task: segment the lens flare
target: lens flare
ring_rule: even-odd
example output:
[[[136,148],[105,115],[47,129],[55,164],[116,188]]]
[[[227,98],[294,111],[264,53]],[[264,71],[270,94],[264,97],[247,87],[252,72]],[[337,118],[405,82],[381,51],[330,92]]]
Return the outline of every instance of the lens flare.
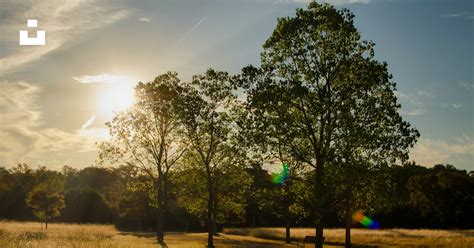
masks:
[[[353,214],[353,220],[360,223],[364,226],[371,229],[376,229],[380,228],[380,224],[376,221],[364,215],[359,211],[358,211]]]
[[[285,183],[288,179],[289,175],[288,166],[285,162],[284,164],[283,162],[281,171],[277,173],[273,173],[272,178],[273,183],[281,185],[281,184]]]

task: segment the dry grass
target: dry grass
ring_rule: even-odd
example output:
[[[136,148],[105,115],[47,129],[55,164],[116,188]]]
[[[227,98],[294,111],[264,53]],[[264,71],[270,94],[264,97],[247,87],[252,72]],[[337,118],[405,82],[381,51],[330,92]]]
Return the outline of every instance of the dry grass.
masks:
[[[364,247],[474,247],[474,230],[438,230],[416,229],[395,229],[379,230],[353,229],[351,233],[352,241],[355,246]],[[238,235],[250,236],[275,240],[283,240],[285,236],[285,232],[283,228],[226,228],[223,233]],[[325,229],[325,242],[336,246],[343,245],[345,232],[344,229]],[[306,236],[315,236],[315,230],[307,228],[295,228],[291,230],[291,236],[293,240],[302,240]]]
[[[0,248],[7,248],[20,247],[24,248],[53,247],[101,248],[110,247],[130,247],[145,248],[158,247],[155,241],[153,233],[139,232],[120,232],[110,225],[50,224],[48,230],[41,230],[40,223],[26,222],[14,222],[0,221]],[[354,229],[352,237],[355,246],[373,247],[474,247],[474,230],[461,231],[453,230],[410,230],[404,229],[376,230]],[[284,236],[284,228],[250,228],[248,229],[225,229],[223,234],[215,238],[216,247],[251,247],[255,248],[272,247],[296,247],[295,243],[287,246],[282,240]],[[208,236],[204,233],[167,233],[165,238],[168,247],[205,247]],[[325,229],[326,247],[333,247],[342,246],[344,239],[344,229]],[[292,238],[300,240],[309,235],[314,235],[314,229],[292,229]]]
[[[144,248],[159,247],[156,243],[153,233],[137,232],[120,232],[110,225],[102,225],[54,224],[49,224],[48,230],[41,230],[40,223],[28,222],[16,222],[0,221],[0,248],[11,248],[15,247],[30,248],[49,247],[47,248],[63,247],[86,248],[131,247]],[[252,247],[256,248],[273,247],[285,247],[284,242],[268,240],[254,237],[247,237],[223,234],[215,238],[215,243],[217,247]],[[207,233],[167,233],[165,237],[166,243],[170,248],[175,247],[205,247],[207,240]]]

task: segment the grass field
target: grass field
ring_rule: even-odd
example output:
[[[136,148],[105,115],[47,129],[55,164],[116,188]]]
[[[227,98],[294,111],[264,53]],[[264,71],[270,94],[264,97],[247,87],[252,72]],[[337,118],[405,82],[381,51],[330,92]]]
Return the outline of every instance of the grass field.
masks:
[[[57,247],[95,248],[116,247],[135,247],[139,248],[158,247],[154,238],[154,233],[138,232],[120,232],[110,225],[101,225],[53,224],[49,224],[48,230],[41,230],[40,223],[28,222],[14,222],[0,221],[0,248],[9,248],[16,247],[27,248],[46,247],[50,248]],[[232,235],[222,234],[215,238],[215,243],[217,247],[249,247],[253,248],[274,247],[295,247],[286,245],[281,241],[275,241],[252,237],[247,237]],[[207,240],[207,233],[166,233],[166,244],[170,247],[205,247]]]
[[[79,248],[106,247],[136,247],[140,248],[157,247],[153,233],[141,232],[122,232],[109,225],[50,224],[48,230],[42,230],[39,223],[27,222],[16,222],[0,221],[0,248],[23,247],[75,247]],[[355,229],[353,233],[353,240],[355,245],[361,247],[474,247],[474,231],[438,230],[409,230],[403,229],[381,230],[367,230]],[[215,238],[216,247],[248,247],[252,248],[275,247],[296,247],[296,242],[290,245],[285,244],[282,240],[284,236],[284,228],[256,228],[252,229],[224,229],[225,234],[221,234]],[[168,247],[206,247],[207,233],[167,233],[165,238]],[[326,243],[325,247],[340,247],[343,243],[344,231],[340,229],[327,229],[325,233]],[[307,235],[313,235],[314,229],[292,229],[293,240],[300,239]]]
[[[379,230],[353,229],[351,232],[351,239],[355,247],[470,247],[474,247],[474,230],[438,230],[416,229],[395,229]],[[283,240],[285,236],[284,228],[238,228],[240,229],[226,228],[223,233],[230,234],[256,237],[275,240]],[[334,246],[342,246],[344,243],[344,237],[345,233],[344,229],[324,229],[325,243]],[[291,230],[291,236],[293,240],[301,240],[306,236],[315,236],[315,230],[307,228],[295,228]]]

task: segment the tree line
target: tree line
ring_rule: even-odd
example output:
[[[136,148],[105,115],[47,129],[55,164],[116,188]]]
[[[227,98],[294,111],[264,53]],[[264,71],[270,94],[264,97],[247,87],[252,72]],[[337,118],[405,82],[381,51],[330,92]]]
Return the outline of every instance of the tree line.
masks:
[[[130,166],[108,167],[89,167],[82,169],[76,169],[66,166],[60,171],[50,170],[44,167],[33,168],[25,164],[20,164],[10,169],[0,167],[0,219],[26,221],[37,220],[34,208],[28,203],[29,195],[47,186],[53,186],[52,195],[61,196],[64,204],[59,208],[59,214],[49,220],[56,222],[75,223],[103,223],[114,224],[119,228],[131,230],[154,230],[156,226],[156,206],[154,198],[145,186],[141,187],[136,186],[149,184],[148,178],[138,173],[136,169]],[[378,221],[382,228],[459,228],[472,229],[474,185],[474,173],[457,169],[453,166],[439,164],[429,168],[411,163],[401,165],[394,165],[388,168],[384,180],[388,180],[387,188],[379,195],[388,195],[382,200],[385,204],[363,209],[365,214]],[[232,206],[219,211],[217,222],[217,230],[225,227],[256,227],[285,226],[287,219],[285,207],[282,203],[291,198],[290,216],[291,227],[310,227],[314,225],[311,213],[304,210],[305,206],[312,199],[305,199],[304,178],[311,177],[310,173],[293,178],[291,197],[287,197],[284,186],[273,182],[274,173],[264,169],[258,164],[250,164],[232,181],[228,181],[227,194],[236,196],[225,206]],[[206,203],[200,204],[183,192],[173,190],[166,198],[168,208],[166,209],[167,231],[205,231]],[[345,225],[345,217],[338,212],[344,209],[339,200],[334,197],[332,201],[333,208],[327,216],[325,224],[329,227],[340,227]],[[178,178],[183,191],[189,191],[197,182],[187,181],[195,175],[183,172],[173,172],[173,178]],[[242,179],[247,181],[245,191],[233,192],[232,185],[239,184]],[[360,223],[352,223],[352,226],[361,227]],[[341,180],[337,176],[328,181]]]
[[[208,246],[213,248],[213,238],[223,225],[285,225],[288,243],[292,226],[315,226],[316,247],[322,247],[325,226],[340,226],[342,221],[346,229],[346,247],[350,247],[350,231],[355,213],[371,215],[385,226],[413,226],[470,227],[465,220],[472,216],[472,178],[467,172],[440,165],[429,169],[407,162],[409,150],[415,143],[420,133],[399,115],[400,106],[395,95],[396,85],[388,71],[388,65],[375,59],[374,42],[362,40],[353,23],[354,16],[348,9],[336,9],[331,5],[311,2],[306,9],[298,9],[295,16],[278,19],[277,27],[263,46],[260,66],[247,66],[238,74],[210,69],[183,82],[176,72],[167,72],[148,82],[139,82],[135,89],[136,102],[128,109],[119,113],[107,124],[111,137],[109,141],[100,143],[99,167],[89,168],[77,171],[68,167],[61,173],[41,168],[34,171],[24,165],[2,172],[5,176],[32,177],[36,174],[54,178],[55,186],[20,187],[17,197],[26,197],[16,202],[24,212],[23,218],[32,218],[31,213],[44,220],[55,217],[65,221],[115,223],[120,226],[142,228],[154,226],[158,242],[164,244],[164,231],[173,228],[206,227],[208,234]],[[90,214],[100,210],[106,211],[92,218]],[[49,199],[49,203],[41,203],[41,199]],[[72,201],[84,201],[76,204],[67,204]]]

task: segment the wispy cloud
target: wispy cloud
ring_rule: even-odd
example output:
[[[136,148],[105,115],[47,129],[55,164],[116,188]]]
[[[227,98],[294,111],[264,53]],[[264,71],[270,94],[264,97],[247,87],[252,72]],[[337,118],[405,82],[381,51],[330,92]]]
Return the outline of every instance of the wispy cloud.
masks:
[[[95,127],[91,128],[92,124],[94,123],[96,119],[96,118],[95,114],[87,120],[82,124],[81,129],[77,132],[79,136],[84,137],[105,140],[110,138],[109,132],[107,128],[103,127]]]
[[[412,93],[407,93],[400,91],[396,91],[396,95],[401,102],[402,108],[400,111],[401,114],[412,116],[417,116],[422,114],[426,112],[426,103],[430,101],[436,97],[431,90],[419,90]]]
[[[449,18],[457,18],[470,19],[474,19],[474,12],[470,11],[461,11],[459,12],[451,13],[443,15],[442,16],[442,17]]]
[[[458,84],[458,86],[468,90],[474,90],[474,83],[465,81],[459,81]]]
[[[42,163],[49,166],[56,161],[56,166],[62,166],[67,161],[75,162],[69,159],[82,153],[93,152],[97,149],[94,144],[97,139],[89,137],[84,137],[80,135],[80,130],[70,133],[57,128],[46,128],[42,125],[43,121],[43,116],[38,107],[38,95],[41,91],[40,87],[26,82],[16,82],[4,81],[0,83],[0,109],[3,111],[0,119],[0,166],[10,166],[20,162],[38,163]],[[88,123],[92,124],[93,120],[89,119],[83,126],[85,129]],[[61,156],[67,156],[59,161],[55,160]]]
[[[452,104],[452,107],[455,109],[459,109],[463,108],[463,105],[459,104]]]
[[[123,75],[105,74],[99,74],[95,75],[87,75],[76,77],[72,77],[73,79],[79,83],[88,84],[97,83],[118,84],[123,84],[134,83],[138,82],[133,78],[128,76]]]
[[[17,69],[25,64],[38,59],[54,50],[71,44],[78,41],[87,36],[88,31],[101,28],[114,23],[130,14],[128,10],[118,9],[109,4],[105,1],[85,0],[75,0],[65,1],[61,0],[43,1],[26,0],[26,1],[8,1],[2,1],[2,9],[8,10],[8,15],[0,15],[0,30],[2,30],[2,47],[9,53],[0,59],[0,75],[7,74]],[[38,28],[46,30],[46,45],[42,46],[26,47],[18,45],[18,33],[20,29],[26,28],[26,20],[32,17],[38,19]]]
[[[151,19],[144,17],[142,17],[138,19],[138,21],[143,22],[151,22]]]
[[[183,36],[180,40],[181,42],[187,39],[189,35],[193,33],[200,25],[206,21],[207,17],[208,16],[205,16],[199,21],[188,31]]]
[[[474,144],[472,138],[465,134],[461,135],[463,136],[458,137],[451,141],[437,139],[423,138],[416,144],[410,154],[410,158],[415,160],[419,164],[425,166],[432,166],[436,164],[445,163],[458,164],[458,166],[470,166],[474,158]]]
[[[96,116],[94,115],[92,116],[82,124],[81,129],[82,130],[84,130],[88,128],[94,123]]]
[[[370,0],[322,0],[317,2],[323,2],[330,3],[336,5],[358,4],[366,4],[372,1]],[[309,3],[313,0],[269,0],[272,1],[277,4],[280,3]]]

